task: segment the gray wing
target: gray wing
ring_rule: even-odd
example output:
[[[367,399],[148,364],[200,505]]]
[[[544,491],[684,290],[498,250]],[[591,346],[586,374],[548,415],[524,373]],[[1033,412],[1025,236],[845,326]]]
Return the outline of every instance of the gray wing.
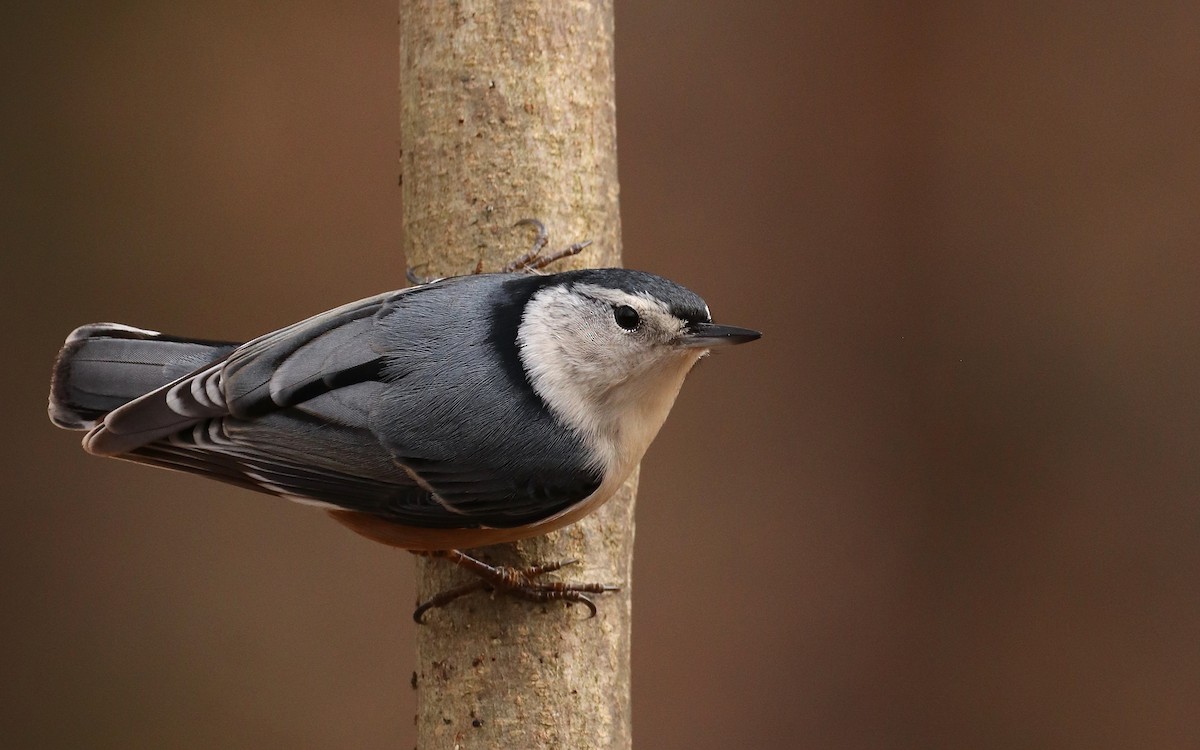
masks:
[[[494,438],[498,424],[513,424],[532,404],[505,391],[514,387],[509,375],[456,361],[463,351],[487,342],[462,340],[464,336],[480,336],[476,306],[487,302],[488,276],[451,279],[363,300],[322,314],[254,340],[236,349],[226,360],[161,388],[115,410],[84,441],[92,452],[200,474],[254,490],[378,515],[410,525],[436,527],[513,526],[549,516],[587,497],[600,483],[597,473],[585,467],[548,465],[543,452],[559,435],[534,408],[533,445],[510,446]],[[491,388],[508,407],[463,417],[461,395]]]

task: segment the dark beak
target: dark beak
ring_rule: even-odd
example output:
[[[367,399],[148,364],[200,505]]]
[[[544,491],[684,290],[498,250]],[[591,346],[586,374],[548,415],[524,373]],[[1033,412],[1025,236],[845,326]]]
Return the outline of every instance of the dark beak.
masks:
[[[681,342],[683,346],[691,348],[705,348],[746,343],[761,338],[761,333],[754,330],[732,326],[727,326],[710,323],[695,323],[690,325]]]

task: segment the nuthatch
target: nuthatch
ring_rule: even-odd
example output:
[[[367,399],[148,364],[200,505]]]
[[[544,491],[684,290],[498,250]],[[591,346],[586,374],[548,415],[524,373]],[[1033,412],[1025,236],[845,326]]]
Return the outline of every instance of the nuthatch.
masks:
[[[615,587],[534,580],[553,565],[523,571],[491,567],[458,551],[542,534],[579,520],[611,497],[637,465],[668,414],[686,374],[709,349],[756,340],[759,332],[712,323],[707,305],[693,292],[658,276],[632,270],[594,269],[543,275],[500,273],[445,278],[345,305],[241,344],[176,337],[109,322],[83,326],[69,335],[53,370],[49,416],[60,427],[87,431],[82,443],[88,452],[208,476],[237,486],[327,508],[335,519],[369,538],[412,551],[446,557],[482,576],[485,585],[538,601],[567,600],[596,608],[586,595]],[[425,604],[415,615],[451,599],[453,594]]]

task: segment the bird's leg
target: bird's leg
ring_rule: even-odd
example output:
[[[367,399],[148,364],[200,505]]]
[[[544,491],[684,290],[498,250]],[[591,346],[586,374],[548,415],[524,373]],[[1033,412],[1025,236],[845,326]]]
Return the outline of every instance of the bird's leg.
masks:
[[[546,246],[548,242],[548,233],[543,223],[537,219],[528,218],[517,221],[514,226],[530,225],[536,229],[537,233],[534,243],[529,251],[503,267],[502,272],[536,272],[557,261],[577,254],[591,244],[591,239],[575,243],[561,250],[554,252],[549,255],[539,257],[541,252]]]
[[[479,580],[443,591],[419,605],[412,616],[419,625],[425,613],[430,609],[444,606],[464,595],[478,591],[497,591],[533,602],[563,601],[570,603],[581,603],[589,609],[589,618],[595,616],[597,611],[595,603],[586,595],[619,590],[618,586],[594,583],[575,584],[558,581],[535,581],[540,576],[579,561],[573,559],[521,568],[489,565],[458,550],[450,550],[415,553],[446,559],[478,576]]]

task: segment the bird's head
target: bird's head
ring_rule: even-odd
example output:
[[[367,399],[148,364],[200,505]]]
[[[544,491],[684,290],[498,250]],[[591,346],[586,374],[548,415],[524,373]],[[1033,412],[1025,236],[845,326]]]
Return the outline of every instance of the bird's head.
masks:
[[[712,348],[748,342],[760,338],[758,331],[714,324],[704,301],[693,292],[666,279],[646,273],[619,269],[597,269],[562,273],[547,277],[525,304],[516,336],[521,363],[535,391],[555,414],[594,446],[607,468],[632,469],[662,425],[689,369]]]

